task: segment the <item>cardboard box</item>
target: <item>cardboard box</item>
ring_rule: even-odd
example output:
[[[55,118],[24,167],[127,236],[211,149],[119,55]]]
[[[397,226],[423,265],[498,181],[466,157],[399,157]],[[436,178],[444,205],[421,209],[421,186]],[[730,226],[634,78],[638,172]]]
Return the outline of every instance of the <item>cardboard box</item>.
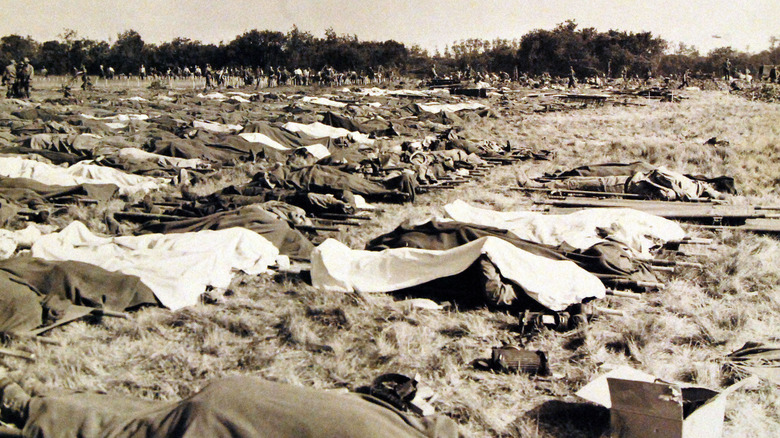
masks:
[[[719,438],[722,434],[726,399],[727,395],[752,380],[746,379],[733,385],[721,392],[699,387],[687,386],[661,381],[654,376],[628,367],[620,367],[594,380],[577,392],[578,396],[611,409],[610,410],[612,437],[631,438],[650,437],[689,438],[700,437]]]

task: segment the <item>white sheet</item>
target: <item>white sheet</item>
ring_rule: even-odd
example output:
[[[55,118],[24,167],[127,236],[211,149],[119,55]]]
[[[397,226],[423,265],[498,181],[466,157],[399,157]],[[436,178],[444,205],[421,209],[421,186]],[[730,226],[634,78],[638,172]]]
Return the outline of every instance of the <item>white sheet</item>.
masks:
[[[266,135],[261,133],[240,133],[239,136],[250,142],[259,143],[265,146],[270,147],[277,150],[284,151],[288,151],[292,149],[272,139]]]
[[[129,123],[129,121],[134,120],[142,121],[147,120],[150,116],[143,114],[120,114],[112,116],[102,117],[93,116],[88,114],[80,114],[82,118],[101,121],[108,122],[124,123],[125,124]]]
[[[45,184],[69,186],[86,183],[103,184],[111,183],[120,187],[119,194],[130,194],[155,190],[161,185],[166,183],[166,179],[148,177],[131,174],[112,168],[91,164],[83,161],[66,168],[17,157],[0,157],[0,175],[15,178],[29,178]]]
[[[484,105],[479,103],[473,102],[453,104],[445,104],[434,102],[427,102],[429,103],[418,104],[420,108],[424,111],[435,114],[439,113],[443,111],[452,112],[456,112],[464,110],[471,110],[488,108]]]
[[[413,97],[428,97],[438,95],[450,95],[449,90],[445,89],[423,90],[416,90],[406,89],[392,90],[382,89],[375,87],[370,88],[364,88],[354,94],[377,97],[386,96]],[[341,90],[344,92],[352,92],[347,88]]]
[[[311,137],[318,138],[333,138],[333,139],[346,137],[358,143],[365,144],[373,144],[374,140],[370,139],[366,134],[332,126],[326,125],[320,122],[316,122],[311,124],[305,124],[289,122],[283,125],[283,129],[296,133],[301,132]]]
[[[42,236],[32,245],[32,256],[48,260],[73,260],[93,264],[112,272],[116,271],[137,276],[152,290],[163,305],[173,310],[198,303],[199,297],[207,287],[225,288],[230,284],[233,270],[240,270],[250,274],[264,273],[280,253],[269,241],[253,231],[242,228],[174,234],[153,234],[138,236],[102,237],[90,232],[83,223],[75,221],[60,232]]]
[[[0,229],[0,260],[6,259],[12,256],[18,248],[28,248],[43,235],[41,228],[45,230],[48,225],[42,226],[36,226],[31,224],[22,230],[12,231],[4,229]],[[50,232],[50,230],[46,230],[46,232]]]
[[[319,160],[327,157],[331,155],[327,147],[321,144],[317,143],[312,145],[302,147],[307,151],[307,152]]]
[[[86,114],[81,114],[82,118],[101,121],[105,123],[106,126],[113,130],[121,130],[127,128],[131,120],[132,121],[146,121],[149,117],[143,114],[122,114],[104,117],[98,117]]]
[[[345,103],[336,101],[322,97],[304,96],[301,100],[305,102],[325,106],[337,108],[344,108],[349,104]]]
[[[486,254],[499,271],[503,277],[522,287],[534,299],[551,310],[560,311],[587,298],[601,298],[605,296],[605,288],[599,279],[570,261],[553,260],[526,252],[501,239],[493,237],[485,237],[446,251],[403,248],[388,249],[380,252],[353,250],[333,239],[328,239],[316,248],[312,254],[312,282],[314,286],[323,290],[342,292],[390,292],[426,283],[435,279],[458,274],[474,263],[482,254]]]
[[[565,243],[580,249],[586,249],[595,244],[604,241],[606,237],[623,243],[638,255],[649,257],[651,248],[660,243],[685,238],[685,233],[677,223],[654,215],[630,209],[612,208],[602,208],[588,209],[562,215],[548,215],[537,212],[523,211],[502,212],[475,207],[459,200],[443,207],[447,217],[456,221],[494,227],[508,230],[522,239],[555,246]]]
[[[203,99],[214,100],[226,100],[229,98],[226,95],[218,92],[211,92],[213,93],[205,94],[200,93],[196,96]]]
[[[233,91],[235,92],[227,92],[226,94],[232,97],[238,96],[243,98],[246,99],[250,99],[258,95],[256,94],[252,94],[241,92],[237,92]]]
[[[240,125],[230,124],[223,124],[215,122],[205,121],[199,121],[195,120],[197,121],[193,121],[193,126],[198,129],[201,129],[217,133],[228,133],[240,131],[244,128]]]

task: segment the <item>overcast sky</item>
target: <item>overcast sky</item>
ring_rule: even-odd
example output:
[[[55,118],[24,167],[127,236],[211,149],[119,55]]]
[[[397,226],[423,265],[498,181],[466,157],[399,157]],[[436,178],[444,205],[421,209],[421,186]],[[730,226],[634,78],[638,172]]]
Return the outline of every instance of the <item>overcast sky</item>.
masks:
[[[704,53],[716,47],[729,46],[739,50],[760,51],[769,47],[769,37],[780,36],[780,0],[488,0],[482,1],[454,0],[140,0],[97,1],[91,0],[0,0],[0,35],[18,34],[42,41],[56,38],[66,28],[76,30],[79,36],[94,39],[115,40],[118,33],[130,29],[138,31],[146,43],[157,43],[183,37],[210,43],[228,42],[238,35],[251,29],[287,31],[294,25],[319,37],[323,37],[325,28],[331,27],[339,34],[356,34],[360,40],[395,40],[410,45],[417,44],[429,50],[442,49],[454,41],[469,38],[518,38],[532,29],[548,29],[571,18],[582,27],[594,27],[599,30],[649,31],[673,43],[681,42],[698,47]]]

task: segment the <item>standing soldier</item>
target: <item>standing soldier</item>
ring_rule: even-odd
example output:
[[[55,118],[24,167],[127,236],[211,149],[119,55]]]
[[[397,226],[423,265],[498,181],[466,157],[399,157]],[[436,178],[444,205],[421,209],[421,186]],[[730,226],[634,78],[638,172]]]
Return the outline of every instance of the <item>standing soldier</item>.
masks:
[[[689,83],[690,71],[689,69],[686,69],[682,76],[682,82],[679,88],[684,88],[689,87]]]
[[[204,91],[208,90],[209,88],[213,87],[213,83],[212,83],[214,79],[213,76],[213,71],[210,65],[211,64],[206,64],[204,76],[206,81]]]
[[[18,73],[17,80],[18,84],[17,89],[18,96],[28,99],[30,98],[30,86],[32,78],[34,74],[34,70],[32,65],[30,64],[29,59],[25,57]]]
[[[10,98],[14,97],[16,84],[17,69],[16,65],[15,60],[12,59],[10,63],[4,70],[2,77],[2,84],[7,86],[7,90],[6,97]]]
[[[773,65],[769,73],[769,82],[772,83],[776,82],[778,79],[778,70],[776,65]]]
[[[575,72],[573,68],[574,67],[570,65],[570,70],[568,80],[568,88],[572,88],[576,87],[576,77]]]

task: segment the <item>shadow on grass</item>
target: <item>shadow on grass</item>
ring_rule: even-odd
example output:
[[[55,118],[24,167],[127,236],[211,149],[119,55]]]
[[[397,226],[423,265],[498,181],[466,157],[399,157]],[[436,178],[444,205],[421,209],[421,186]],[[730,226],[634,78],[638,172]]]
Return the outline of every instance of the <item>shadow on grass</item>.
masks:
[[[603,407],[585,403],[568,402],[556,400],[549,400],[524,414],[527,418],[536,420],[540,431],[544,435],[560,437],[595,437],[608,436],[610,420],[609,410]]]

